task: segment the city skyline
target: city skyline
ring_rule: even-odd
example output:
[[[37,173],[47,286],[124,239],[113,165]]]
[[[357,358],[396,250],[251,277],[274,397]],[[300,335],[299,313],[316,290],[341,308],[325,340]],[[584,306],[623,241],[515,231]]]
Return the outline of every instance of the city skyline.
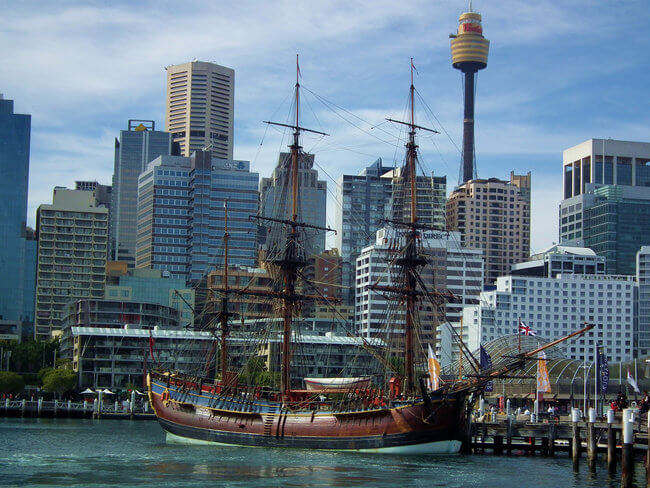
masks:
[[[464,1],[434,6],[415,1],[398,7],[388,2],[348,2],[291,9],[287,4],[278,8],[247,1],[222,13],[200,4],[181,12],[164,8],[152,18],[148,4],[103,6],[30,7],[29,1],[7,11],[8,28],[0,32],[0,49],[8,65],[0,80],[0,91],[15,102],[16,112],[32,114],[32,144],[28,224],[33,226],[36,206],[49,200],[54,185],[71,186],[76,179],[94,179],[109,184],[112,171],[113,140],[128,118],[153,119],[163,128],[166,78],[164,67],[196,58],[234,68],[237,76],[234,159],[250,160],[252,170],[268,177],[287,141],[280,143],[281,135],[261,124],[261,120],[283,120],[289,111],[288,97],[293,89],[295,52],[300,53],[305,97],[305,125],[333,134],[327,141],[306,138],[303,145],[317,154],[319,176],[329,180],[328,225],[334,225],[333,182],[342,174],[355,174],[381,156],[388,165],[402,162],[402,142],[395,139],[399,129],[382,121],[386,117],[401,118],[408,88],[409,57],[415,57],[416,88],[449,135],[420,138],[424,168],[448,179],[448,190],[454,189],[459,175],[462,134],[462,87],[459,73],[452,68],[448,34],[456,31],[459,14],[468,8]],[[594,10],[588,2],[539,2],[535,4],[474,2],[474,9],[482,13],[484,33],[491,41],[489,66],[479,74],[476,104],[476,148],[478,177],[506,178],[512,169],[519,174],[533,172],[531,246],[533,253],[558,240],[558,206],[561,199],[562,151],[592,137],[647,141],[647,103],[644,97],[649,75],[645,69],[650,43],[644,33],[648,13],[641,1]],[[365,130],[360,132],[319,103],[311,91],[362,118],[367,124],[340,112]],[[421,125],[441,127],[423,108],[422,99],[415,99]],[[282,30],[265,18],[293,19]],[[146,40],[147,52],[128,47]]]

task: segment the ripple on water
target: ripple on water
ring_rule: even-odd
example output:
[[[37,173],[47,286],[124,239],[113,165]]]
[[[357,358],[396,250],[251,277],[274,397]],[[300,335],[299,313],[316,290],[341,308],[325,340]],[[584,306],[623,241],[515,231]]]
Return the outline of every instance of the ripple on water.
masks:
[[[292,487],[422,487],[505,488],[509,486],[594,488],[620,485],[620,478],[608,479],[604,465],[600,465],[595,476],[588,475],[585,468],[577,477],[572,472],[570,460],[564,454],[552,459],[539,457],[447,456],[440,457],[379,455],[289,450],[174,445],[165,443],[163,432],[157,423],[144,421],[0,419],[0,486],[51,487],[156,487],[199,487],[212,486],[256,488],[273,486]],[[643,471],[639,468],[636,479],[644,479]]]

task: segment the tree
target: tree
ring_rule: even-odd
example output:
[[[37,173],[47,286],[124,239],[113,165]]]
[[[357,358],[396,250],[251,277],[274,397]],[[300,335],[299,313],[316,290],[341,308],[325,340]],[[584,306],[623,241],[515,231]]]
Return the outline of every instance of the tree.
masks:
[[[39,370],[37,374],[38,381],[38,385],[42,386],[45,378],[50,372],[54,371],[54,368],[50,367],[44,367]]]
[[[22,391],[24,387],[24,381],[22,377],[16,373],[12,372],[0,372],[0,393],[6,393],[4,394],[14,393],[18,393]]]
[[[239,379],[243,384],[262,386],[276,386],[279,382],[279,374],[267,371],[266,368],[264,359],[260,357],[252,357],[247,363]]]
[[[36,373],[40,369],[46,366],[51,366],[54,359],[55,352],[59,352],[60,340],[58,338],[50,340],[29,340],[21,342],[4,340],[0,341],[0,346],[6,351],[11,351],[10,365],[9,370],[25,373]]]
[[[74,370],[58,368],[50,371],[45,374],[43,378],[43,389],[46,391],[60,394],[74,389],[77,382],[77,374]]]

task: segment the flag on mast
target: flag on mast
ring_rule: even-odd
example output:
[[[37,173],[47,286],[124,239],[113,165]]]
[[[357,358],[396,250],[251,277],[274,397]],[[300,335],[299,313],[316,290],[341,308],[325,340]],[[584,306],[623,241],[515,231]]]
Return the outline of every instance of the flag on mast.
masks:
[[[440,385],[440,364],[435,355],[430,345],[428,345],[428,374],[429,372],[428,386],[430,390],[437,390]]]
[[[420,75],[419,74],[415,66],[414,67],[413,58],[411,58],[411,67],[416,73],[416,74]]]
[[[632,375],[629,368],[627,370],[627,381],[636,393],[640,393],[640,390],[635,379]]]
[[[533,328],[527,325],[520,319],[519,322],[519,333],[525,335],[536,336],[536,333],[531,329]]]
[[[546,354],[542,351],[538,360],[537,375],[537,393],[551,393],[551,387],[546,361]]]

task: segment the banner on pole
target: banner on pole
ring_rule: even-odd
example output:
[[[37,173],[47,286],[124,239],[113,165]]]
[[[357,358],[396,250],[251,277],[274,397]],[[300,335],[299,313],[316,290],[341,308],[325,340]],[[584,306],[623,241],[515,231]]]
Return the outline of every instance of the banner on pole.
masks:
[[[551,386],[547,368],[546,359],[545,353],[542,351],[538,360],[537,377],[537,389],[538,393],[551,393]]]

